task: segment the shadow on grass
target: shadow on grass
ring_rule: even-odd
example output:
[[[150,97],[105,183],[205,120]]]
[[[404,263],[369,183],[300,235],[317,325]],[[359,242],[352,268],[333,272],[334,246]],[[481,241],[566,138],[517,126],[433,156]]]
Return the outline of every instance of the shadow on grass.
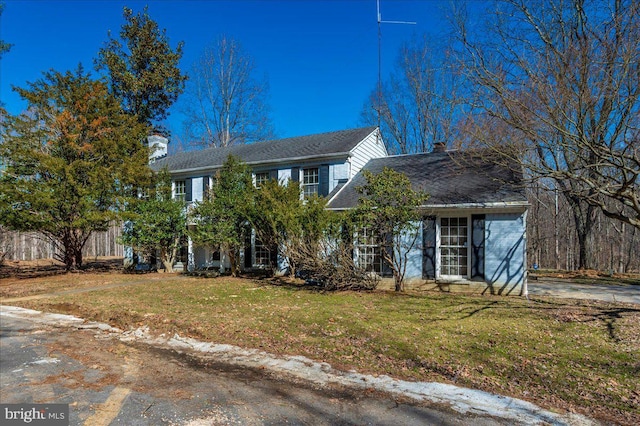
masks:
[[[617,335],[616,326],[617,321],[624,319],[625,315],[629,315],[640,314],[640,309],[628,307],[620,307],[612,308],[608,306],[599,306],[602,304],[593,301],[580,303],[564,302],[554,299],[553,300],[533,298],[529,300],[537,305],[535,306],[528,305],[516,306],[507,306],[497,301],[488,302],[464,315],[460,320],[467,319],[486,310],[497,309],[507,309],[511,310],[524,309],[536,309],[559,321],[569,323],[574,322],[585,323],[597,321],[602,323],[605,327],[608,335],[611,340],[616,343],[621,343],[622,339]]]
[[[488,310],[495,308],[498,303],[497,301],[493,301],[488,303],[469,312],[468,314],[461,318],[462,319],[466,319],[471,317],[483,311]]]
[[[289,279],[280,277],[257,277],[253,276],[252,279],[258,284],[262,286],[272,286],[294,291],[306,291],[316,293],[322,293],[326,291],[321,285],[305,281],[293,281]]]
[[[266,277],[258,278],[251,276],[247,278],[254,279],[255,282],[262,285],[274,286],[295,291],[306,291],[316,293],[325,293],[329,294],[334,293],[349,292],[364,293],[381,292],[383,291],[364,287],[366,286],[356,284],[352,286],[346,286],[342,288],[327,288],[322,283],[309,280],[295,280],[285,277]],[[412,297],[411,294],[395,292],[389,292],[400,296]]]
[[[640,309],[622,308],[617,308],[619,309],[604,310],[598,314],[593,314],[594,320],[598,320],[604,323],[607,329],[609,335],[612,340],[616,343],[621,343],[623,340],[616,335],[616,321],[623,319],[623,314],[636,313],[640,313]]]
[[[85,262],[83,266],[77,270],[69,271],[60,263],[53,263],[46,265],[21,265],[20,263],[12,264],[8,264],[0,266],[0,278],[6,278],[29,279],[73,273],[104,273],[119,272],[123,270],[123,262],[121,258],[114,258],[116,259],[97,260]]]

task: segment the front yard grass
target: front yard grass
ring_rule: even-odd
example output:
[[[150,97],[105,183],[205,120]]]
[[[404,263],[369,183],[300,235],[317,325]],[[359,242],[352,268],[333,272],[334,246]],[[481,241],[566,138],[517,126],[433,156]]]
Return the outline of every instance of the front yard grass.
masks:
[[[636,424],[640,423],[640,307],[635,305],[555,299],[538,297],[527,300],[515,297],[487,296],[478,297],[440,293],[400,294],[379,291],[368,293],[347,292],[323,293],[301,285],[268,280],[174,278],[164,281],[161,274],[130,276],[113,274],[112,280],[150,281],[130,286],[14,303],[19,306],[52,312],[71,313],[87,319],[106,322],[121,328],[148,326],[155,333],[175,333],[207,341],[261,349],[274,354],[302,355],[318,361],[325,361],[337,368],[418,381],[439,381],[529,400],[549,409],[576,411],[607,423]],[[13,285],[42,290],[50,279],[42,278],[0,285],[3,296],[8,296]]]

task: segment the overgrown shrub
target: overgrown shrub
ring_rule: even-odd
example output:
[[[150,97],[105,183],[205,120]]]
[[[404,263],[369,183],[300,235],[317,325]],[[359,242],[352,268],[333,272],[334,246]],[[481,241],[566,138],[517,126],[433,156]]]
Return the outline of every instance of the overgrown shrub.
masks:
[[[349,241],[324,239],[315,243],[310,243],[299,246],[294,255],[294,260],[298,266],[299,276],[318,285],[324,290],[330,291],[351,290],[374,290],[381,280],[377,274],[368,272],[358,265],[353,255],[353,248]]]

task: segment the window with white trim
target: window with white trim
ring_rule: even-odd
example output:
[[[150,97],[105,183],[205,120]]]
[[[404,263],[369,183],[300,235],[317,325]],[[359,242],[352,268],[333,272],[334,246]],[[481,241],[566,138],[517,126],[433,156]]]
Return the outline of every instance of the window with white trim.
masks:
[[[260,188],[263,184],[269,181],[270,177],[270,176],[269,172],[261,172],[255,174],[255,186],[256,188]]]
[[[319,191],[319,169],[317,168],[302,169],[303,174],[302,179],[302,185],[304,197],[307,198],[313,195],[317,195]]]
[[[267,246],[262,243],[257,237],[255,240],[255,261],[254,266],[269,266],[271,261],[271,257],[270,253],[271,253]]]
[[[441,275],[449,276],[466,277],[468,274],[468,219],[465,217],[454,218],[442,218],[440,228],[440,255]]]
[[[357,261],[359,266],[368,272],[374,272],[379,274],[383,274],[383,261],[378,237],[372,233],[370,229],[363,227],[356,237],[356,242],[355,246],[357,251]]]
[[[179,180],[174,182],[174,198],[180,200],[185,200],[186,194],[186,181],[184,180]]]

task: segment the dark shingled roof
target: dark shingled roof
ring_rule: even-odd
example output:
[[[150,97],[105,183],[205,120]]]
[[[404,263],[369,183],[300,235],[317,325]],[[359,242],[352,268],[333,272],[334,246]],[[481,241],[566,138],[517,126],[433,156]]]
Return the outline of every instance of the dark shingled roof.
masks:
[[[359,128],[339,131],[246,144],[236,145],[223,148],[211,148],[174,154],[160,159],[151,165],[152,169],[159,170],[166,167],[172,172],[208,168],[214,169],[221,166],[230,154],[236,156],[246,163],[251,164],[293,161],[306,158],[347,155],[356,145],[374,131],[376,127]]]
[[[367,184],[363,174],[364,169],[376,174],[387,167],[406,174],[410,180],[414,190],[421,189],[431,195],[425,204],[430,206],[475,203],[479,204],[507,202],[526,203],[524,189],[521,185],[522,175],[492,159],[497,158],[486,151],[450,151],[387,157],[370,160],[360,172],[329,202],[328,209],[342,209],[355,207],[360,196],[356,188]]]

